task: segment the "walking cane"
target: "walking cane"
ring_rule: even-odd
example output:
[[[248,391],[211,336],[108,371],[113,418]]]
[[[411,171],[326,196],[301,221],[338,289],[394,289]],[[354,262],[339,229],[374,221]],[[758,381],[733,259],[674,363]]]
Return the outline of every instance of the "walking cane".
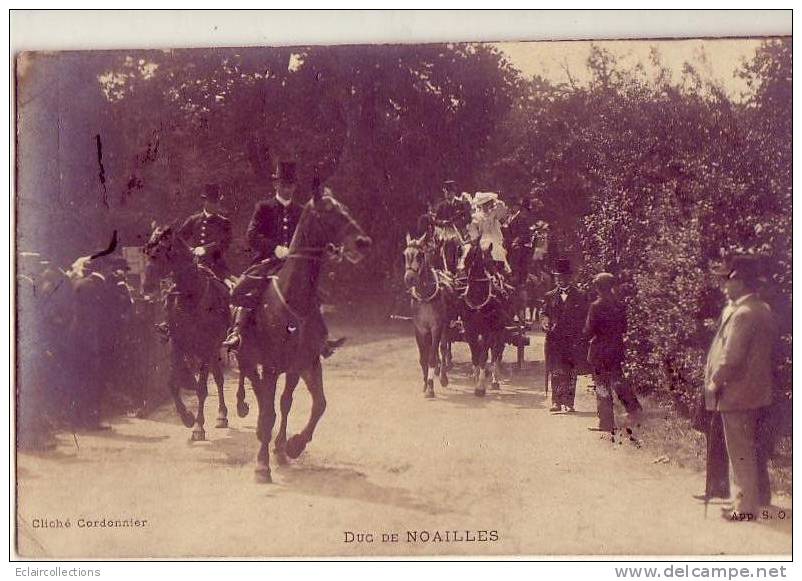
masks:
[[[704,518],[707,519],[710,496],[707,489],[705,490],[704,501]],[[714,395],[714,404],[715,402],[714,408],[717,409],[719,400],[719,394],[717,390]],[[708,433],[711,429],[708,425]],[[708,469],[709,471],[709,464]]]

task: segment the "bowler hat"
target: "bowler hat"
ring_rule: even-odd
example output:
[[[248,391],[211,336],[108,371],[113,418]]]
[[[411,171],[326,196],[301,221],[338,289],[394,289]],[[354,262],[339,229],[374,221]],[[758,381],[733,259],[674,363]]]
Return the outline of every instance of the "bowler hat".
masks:
[[[756,281],[760,279],[762,275],[762,266],[760,257],[755,255],[739,254],[728,258],[724,263],[711,268],[711,272],[715,275],[728,279],[736,279],[750,281]]]
[[[274,180],[276,180],[284,184],[295,184],[297,176],[297,165],[295,162],[287,161],[283,161],[278,163],[278,171],[272,176]]]
[[[205,185],[203,193],[201,195],[202,198],[211,202],[219,202],[221,198],[220,185],[211,183]]]
[[[566,258],[557,258],[554,263],[554,269],[552,273],[553,274],[569,275],[573,273],[571,266],[570,260]]]

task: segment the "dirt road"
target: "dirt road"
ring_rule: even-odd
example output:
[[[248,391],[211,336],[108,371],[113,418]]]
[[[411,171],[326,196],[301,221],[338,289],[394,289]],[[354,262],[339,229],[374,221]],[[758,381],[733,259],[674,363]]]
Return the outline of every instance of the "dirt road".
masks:
[[[542,337],[536,335],[527,351],[528,369],[503,381],[501,390],[476,399],[466,375],[467,348],[457,346],[451,384],[430,401],[422,396],[414,342],[409,334],[371,334],[351,342],[323,365],[329,406],[314,439],[300,459],[286,467],[274,467],[272,486],[254,483],[256,403],[250,391],[251,415],[241,420],[234,411],[235,377],[227,379],[231,428],[209,428],[207,442],[192,443],[169,404],[145,419],[118,419],[109,434],[78,434],[78,448],[71,435],[61,435],[58,450],[41,454],[21,454],[18,459],[20,513],[19,544],[22,555],[61,557],[281,556],[578,555],[791,554],[790,507],[759,523],[728,523],[719,518],[719,507],[711,505],[706,520],[702,506],[690,498],[703,489],[703,474],[654,463],[654,455],[626,439],[616,443],[586,429],[595,424],[595,401],[584,387],[579,388],[576,415],[550,415],[542,384]],[[290,428],[298,430],[306,421],[310,398],[299,388]],[[140,527],[85,526],[103,520],[140,520]],[[211,395],[206,408],[212,427],[217,399]],[[65,525],[42,528],[40,520]]]

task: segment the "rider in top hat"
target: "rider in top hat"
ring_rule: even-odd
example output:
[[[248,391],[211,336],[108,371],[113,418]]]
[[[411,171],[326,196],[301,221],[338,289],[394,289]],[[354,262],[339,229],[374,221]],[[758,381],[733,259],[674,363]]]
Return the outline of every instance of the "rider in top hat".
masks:
[[[557,286],[545,295],[541,322],[546,335],[545,347],[547,367],[552,377],[552,404],[551,411],[574,411],[574,406],[577,375],[577,367],[584,358],[583,330],[588,309],[586,296],[573,282],[573,273],[569,259],[561,258],[556,260],[553,275]]]
[[[285,258],[288,253],[289,246],[302,213],[302,207],[295,199],[297,189],[296,164],[292,162],[280,162],[278,173],[273,175],[275,186],[275,196],[264,201],[257,203],[253,216],[246,232],[247,241],[255,252],[255,262]]]
[[[238,348],[241,342],[241,330],[247,323],[253,311],[258,305],[270,275],[278,271],[289,254],[289,248],[303,209],[294,199],[298,191],[295,162],[280,162],[278,174],[273,176],[277,181],[275,197],[258,203],[246,234],[247,239],[256,252],[256,261],[242,276],[232,290],[232,301],[237,307],[233,329],[222,345],[233,349]],[[317,324],[322,328],[324,340],[321,346],[321,355],[328,357],[343,343],[344,339],[332,341],[328,340],[328,330],[319,308],[312,313],[312,324]],[[317,173],[312,184],[312,188],[323,188]]]
[[[464,200],[457,190],[455,180],[448,179],[444,181],[442,189],[442,198],[434,208],[436,233],[437,237],[442,243],[446,262],[445,266],[452,274],[456,272],[460,247],[464,244],[463,232],[471,220],[471,211],[470,204]]]
[[[207,184],[202,195],[203,203],[203,209],[199,212],[190,216],[179,229],[178,235],[191,246],[199,264],[206,266],[219,278],[223,280],[230,275],[224,256],[230,245],[232,238],[232,229],[231,222],[221,214],[222,198],[219,185],[215,184]]]

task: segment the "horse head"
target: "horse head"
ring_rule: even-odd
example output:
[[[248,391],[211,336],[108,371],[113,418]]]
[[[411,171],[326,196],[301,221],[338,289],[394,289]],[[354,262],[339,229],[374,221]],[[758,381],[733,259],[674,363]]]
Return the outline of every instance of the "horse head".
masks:
[[[424,243],[423,238],[414,238],[407,234],[406,239],[406,246],[403,252],[405,263],[404,283],[408,289],[416,285],[420,279],[420,275],[425,269],[429,259]]]
[[[345,205],[337,200],[327,188],[322,190],[318,188],[312,198],[305,207],[292,244],[291,252],[303,248],[326,251],[331,256],[342,256],[352,263],[359,262],[373,242],[354,219]]]
[[[464,263],[466,272],[469,280],[479,280],[486,279],[493,268],[493,263],[492,254],[493,244],[491,243],[487,248],[483,249],[479,240],[475,240],[470,246],[465,256]]]
[[[192,262],[192,254],[185,241],[178,236],[177,229],[177,221],[165,226],[155,226],[145,245],[141,249],[146,258],[146,264],[143,279],[143,289],[149,294],[158,287],[159,281],[174,272],[177,265]]]

